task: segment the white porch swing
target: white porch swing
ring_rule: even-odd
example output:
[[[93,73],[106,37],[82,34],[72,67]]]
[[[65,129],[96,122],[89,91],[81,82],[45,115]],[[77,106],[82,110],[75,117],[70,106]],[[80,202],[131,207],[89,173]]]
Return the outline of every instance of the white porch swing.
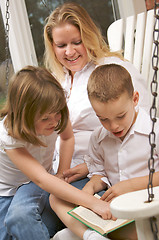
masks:
[[[112,50],[121,50],[124,36],[125,40],[124,42],[126,51],[124,55],[132,62],[137,65],[138,70],[145,75],[146,78],[149,84],[150,82],[150,78],[154,80],[151,81],[152,105],[150,112],[150,116],[152,120],[152,131],[149,136],[150,143],[151,147],[151,154],[150,158],[148,162],[149,170],[149,178],[148,189],[132,192],[121,195],[117,197],[112,201],[110,205],[112,214],[117,218],[130,219],[134,219],[136,225],[138,240],[159,240],[159,235],[158,231],[159,227],[159,187],[153,187],[152,182],[154,169],[153,150],[155,147],[155,135],[154,130],[153,132],[157,111],[156,103],[157,93],[157,85],[158,83],[157,74],[159,63],[159,11],[155,0],[154,16],[152,10],[147,13],[147,20],[148,26],[146,27],[145,21],[146,17],[145,13],[139,15],[137,18],[138,21],[136,31],[136,36],[134,38],[134,30],[132,26],[134,26],[134,17],[129,17],[128,22],[133,24],[128,25],[129,27],[127,34],[123,35],[123,20],[118,20],[118,22],[112,24],[108,30],[108,39],[110,46]],[[113,38],[113,33],[118,34],[119,29],[121,30],[119,35],[121,40],[116,44],[115,41],[111,42],[111,40],[117,38]],[[115,25],[118,26],[115,33]],[[150,60],[152,57],[152,66],[150,65],[151,61]],[[148,35],[152,33],[152,37]],[[139,18],[142,19],[142,21],[139,21]],[[127,42],[128,39],[132,41]],[[155,24],[151,23],[155,22]],[[129,46],[127,50],[128,44]]]
[[[111,210],[114,216],[118,218],[129,219],[135,219],[137,230],[138,240],[149,240],[158,239],[159,220],[159,187],[152,187],[153,169],[153,155],[149,160],[150,177],[150,181],[148,185],[148,194],[149,196],[147,201],[147,189],[142,190],[125,194],[115,198],[111,203]],[[141,66],[146,66],[144,71],[143,69],[142,72],[144,74],[148,74],[145,79],[152,79],[152,71],[149,64],[146,60],[151,57],[151,51],[146,45],[151,38],[153,32],[151,27],[151,32],[144,31],[144,35],[145,33],[149,34],[145,36],[145,46],[144,44],[145,53],[138,51],[140,54],[140,59],[134,60],[134,63],[141,59],[144,55],[145,62],[140,60],[140,66],[139,71],[141,71]],[[157,93],[156,85],[157,85],[158,58],[159,40],[159,25],[154,35],[154,39],[157,45],[154,48],[154,53],[153,55],[155,59],[157,55],[157,61],[153,61],[156,63],[154,67],[154,76],[153,78],[155,86],[155,91],[151,90],[153,93]],[[114,45],[114,40],[117,41],[116,37],[111,37],[109,34],[108,38],[109,43],[112,50],[120,50],[122,47],[122,41],[119,49],[115,49]],[[155,104],[152,107],[154,114],[151,119],[156,119],[156,109],[157,111]],[[157,13],[157,8],[155,9],[156,21],[159,21],[159,8]],[[140,38],[142,42],[140,42],[140,46],[143,50],[143,45],[144,38]],[[150,137],[151,148],[153,148],[155,143]],[[153,104],[156,103],[156,95],[158,94],[153,94],[154,99]],[[141,31],[139,35],[136,31],[136,38],[141,35]],[[134,44],[134,37],[133,40],[130,44]],[[138,50],[139,46],[136,45],[136,49]],[[130,46],[128,52],[126,53],[130,53]],[[132,62],[132,58],[130,59],[126,58]],[[121,39],[123,39],[123,35],[121,35]],[[156,34],[158,39],[155,39]],[[150,15],[152,16],[152,10]],[[151,187],[151,193],[149,192]],[[110,31],[108,30],[108,35]],[[156,122],[154,120],[153,124]],[[151,26],[152,22],[151,23],[149,26]],[[113,43],[111,42],[113,39]]]

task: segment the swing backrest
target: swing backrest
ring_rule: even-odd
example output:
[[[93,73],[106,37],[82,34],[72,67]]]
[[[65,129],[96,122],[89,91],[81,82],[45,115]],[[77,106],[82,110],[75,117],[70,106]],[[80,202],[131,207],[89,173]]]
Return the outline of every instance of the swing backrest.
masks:
[[[125,19],[120,19],[112,23],[109,27],[107,31],[107,37],[109,46],[111,51],[116,51],[123,50],[124,58],[128,60],[134,64],[134,65],[140,72],[143,75],[147,85],[148,90],[153,76],[152,64],[153,42],[153,38],[154,20],[155,22],[154,13],[154,9],[129,17]]]

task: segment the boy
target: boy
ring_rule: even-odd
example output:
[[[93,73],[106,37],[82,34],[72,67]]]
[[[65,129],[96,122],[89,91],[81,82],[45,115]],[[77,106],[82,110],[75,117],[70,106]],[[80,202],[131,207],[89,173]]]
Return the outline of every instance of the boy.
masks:
[[[107,187],[108,189],[103,195],[101,199],[109,202],[115,197],[124,193],[147,188],[149,171],[148,168],[148,160],[150,155],[149,134],[151,131],[151,122],[149,116],[143,109],[138,107],[139,98],[139,94],[133,87],[130,75],[126,69],[119,65],[114,64],[98,66],[90,76],[87,87],[89,99],[94,110],[102,125],[102,126],[96,129],[91,136],[89,147],[89,156],[87,156],[86,161],[89,172],[90,181],[85,186],[83,190],[91,194],[101,191]],[[63,203],[58,205],[54,203],[56,207],[55,211],[65,224],[77,235],[85,240],[102,239],[106,239],[101,236],[95,238],[95,234],[94,231],[84,228],[81,223],[76,224],[76,228],[72,227],[75,220],[71,220],[68,216],[64,217],[64,211],[62,215],[59,210]],[[134,223],[113,232],[108,236],[112,239],[137,239]],[[153,187],[158,185],[157,181],[159,166],[158,160],[159,158],[159,145],[157,144],[154,153],[154,167],[156,171],[153,176]],[[67,231],[67,236],[73,234],[67,229],[55,235],[54,239],[62,239],[62,233],[64,237]],[[156,143],[159,142],[159,126],[157,121],[155,130],[156,136]],[[73,237],[69,237],[68,239],[74,239]]]

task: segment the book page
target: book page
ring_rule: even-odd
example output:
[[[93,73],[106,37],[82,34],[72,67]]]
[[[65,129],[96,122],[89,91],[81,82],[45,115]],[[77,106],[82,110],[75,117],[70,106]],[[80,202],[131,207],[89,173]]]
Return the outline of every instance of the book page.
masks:
[[[117,219],[116,221],[112,220],[106,220],[102,219],[102,218],[92,211],[88,209],[81,206],[74,209],[70,212],[71,214],[75,213],[77,218],[78,218],[78,215],[90,225],[90,227],[97,226],[99,226],[102,230],[103,228],[103,232],[106,232],[113,229],[122,224],[127,221],[122,219]]]

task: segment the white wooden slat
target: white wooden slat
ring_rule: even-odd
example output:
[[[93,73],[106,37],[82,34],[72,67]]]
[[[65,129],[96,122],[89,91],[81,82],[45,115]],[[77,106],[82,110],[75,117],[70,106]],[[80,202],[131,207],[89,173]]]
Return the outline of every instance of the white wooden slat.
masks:
[[[135,16],[131,16],[124,20],[117,20],[116,22],[112,23],[110,27],[108,28],[108,41],[111,47],[112,51],[116,50],[120,50],[123,45],[124,55],[125,59],[126,59],[133,63],[134,65],[140,72],[144,77],[149,94],[152,98],[150,89],[150,85],[154,74],[154,70],[152,68],[152,56],[154,47],[153,40],[154,20],[155,22],[154,15],[154,9],[141,13]],[[159,96],[158,98],[157,106],[159,106]],[[158,95],[159,93],[159,85],[158,87]],[[159,116],[159,112],[158,110],[157,116]],[[109,28],[111,28],[111,31],[109,31]],[[119,38],[116,36],[120,36]]]
[[[145,29],[146,18],[147,12],[144,12],[137,15],[136,29],[135,36],[134,56],[133,61],[134,66],[141,72],[141,68],[143,52],[144,41]]]
[[[152,69],[152,61],[149,60],[152,59],[152,53],[153,39],[153,35],[154,17],[154,10],[151,11],[148,11],[147,16],[146,26],[145,33],[145,37],[143,49],[143,59],[141,72],[145,79],[146,79],[147,83],[147,86],[149,83],[149,74]]]
[[[154,17],[154,9],[141,13],[136,16],[129,16],[126,20],[120,19],[110,25],[107,32],[108,36],[108,41],[112,51],[121,50],[123,45],[124,55],[125,59],[126,59],[133,63],[136,68],[141,72],[146,82],[148,90],[150,90],[150,83],[152,79],[153,75],[152,65],[153,39]]]
[[[136,21],[135,16],[131,16],[129,17],[124,21],[126,21],[125,34],[125,40],[124,55],[125,59],[130,61],[131,62],[133,61],[134,45],[134,33],[135,25]]]
[[[112,23],[108,29],[107,34],[107,35],[109,46],[111,51],[118,51],[122,50],[123,36],[123,19],[120,19]]]

